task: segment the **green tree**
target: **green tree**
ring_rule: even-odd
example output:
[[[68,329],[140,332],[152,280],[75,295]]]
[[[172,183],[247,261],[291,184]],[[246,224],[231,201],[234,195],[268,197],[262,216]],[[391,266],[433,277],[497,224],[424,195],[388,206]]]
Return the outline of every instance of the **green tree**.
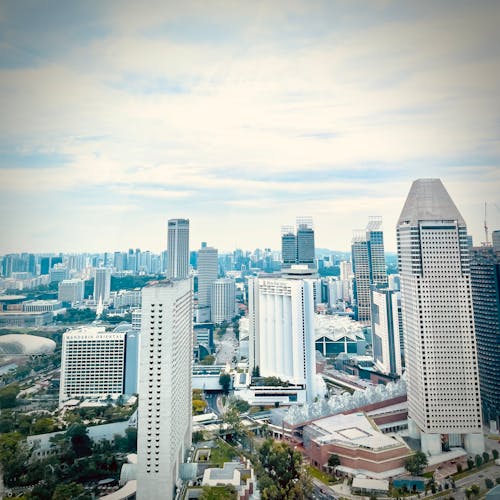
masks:
[[[229,374],[225,373],[221,373],[220,377],[219,378],[219,383],[222,387],[223,391],[227,394],[229,391],[230,386],[231,382],[231,377]]]
[[[331,454],[328,459],[328,466],[332,468],[334,468],[340,465],[340,460],[337,454]]]
[[[37,419],[34,424],[33,423],[32,430],[33,434],[40,434],[49,433],[53,431],[55,426],[55,423],[53,419],[49,417],[42,417],[44,418]]]
[[[0,389],[0,409],[11,408],[16,407],[16,399],[20,391],[19,384],[12,384],[8,386]]]
[[[474,461],[469,457],[467,460],[468,471],[472,469],[474,465]]]
[[[416,476],[421,475],[424,470],[428,464],[427,456],[422,451],[417,451],[411,456],[406,460],[405,467],[410,473],[411,475]]]
[[[271,439],[267,439],[263,444],[259,450],[259,459],[260,463],[257,469],[257,473],[259,477],[259,486],[263,500],[276,500],[310,498],[312,491],[312,486],[311,479],[304,470],[302,466],[302,457],[300,453],[294,450],[284,442],[276,442]]]
[[[215,356],[211,355],[208,355],[200,361],[201,366],[202,365],[213,365],[215,361]]]
[[[90,495],[84,496],[83,495],[85,491],[82,485],[73,482],[58,484],[55,489],[51,500],[70,500],[78,497],[79,499],[90,498]]]
[[[473,495],[477,497],[479,495],[480,489],[478,485],[476,484],[472,484],[470,488]]]
[[[481,456],[482,455],[476,454],[475,457],[475,463],[477,468],[481,467],[483,460]]]
[[[197,399],[193,399],[192,402],[192,410],[194,415],[198,415],[203,414],[205,409],[207,405],[206,401],[201,400]]]
[[[236,398],[232,398],[230,403],[239,413],[243,413],[248,411],[250,407],[249,403],[246,401],[240,398],[234,397]]]
[[[483,462],[485,463],[489,462],[490,458],[490,455],[486,451],[482,453]]]
[[[0,464],[3,470],[3,477],[4,481],[7,486],[16,486],[19,482],[20,476],[25,472],[25,463],[29,457],[26,445],[21,434],[16,432],[12,432],[0,435]]]
[[[218,486],[212,487],[204,486],[202,493],[200,497],[199,496],[200,500],[234,500],[238,498],[237,493],[233,485],[226,485],[222,486]]]
[[[253,378],[257,378],[260,377],[260,368],[258,365],[254,367],[252,371],[252,376]]]
[[[485,481],[485,485],[487,489],[492,489],[494,487],[494,483],[490,478],[486,478]]]
[[[492,451],[493,458],[494,460],[498,459],[499,455],[499,454],[498,450],[494,449]]]
[[[204,435],[202,431],[194,431],[192,435],[192,439],[193,443],[197,443],[204,440]]]
[[[88,456],[92,455],[92,444],[90,439],[88,435],[88,431],[86,427],[82,424],[75,423],[70,426],[66,432],[65,436],[70,442],[73,450],[77,458]]]
[[[225,432],[231,435],[235,439],[237,439],[243,435],[243,427],[238,410],[230,405],[226,410],[222,416],[222,422],[228,426]]]

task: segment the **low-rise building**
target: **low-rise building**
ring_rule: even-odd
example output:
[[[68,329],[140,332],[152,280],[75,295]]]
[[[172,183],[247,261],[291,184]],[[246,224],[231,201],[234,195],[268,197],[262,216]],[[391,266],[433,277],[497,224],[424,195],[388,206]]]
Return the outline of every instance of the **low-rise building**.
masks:
[[[204,472],[202,486],[208,486],[212,487],[217,486],[232,485],[236,490],[238,500],[248,500],[253,493],[255,482],[254,472],[249,461],[245,463],[239,462],[225,462],[222,468],[207,468]]]
[[[390,435],[382,433],[373,420],[364,413],[341,414],[323,418],[316,420],[305,426],[303,433],[303,443],[305,451],[314,465],[326,470],[328,466],[328,460],[331,455],[337,455],[341,464],[335,468],[339,472],[355,476],[362,475],[369,478],[380,479],[391,477],[404,472],[405,461],[412,452],[403,440],[395,435]]]

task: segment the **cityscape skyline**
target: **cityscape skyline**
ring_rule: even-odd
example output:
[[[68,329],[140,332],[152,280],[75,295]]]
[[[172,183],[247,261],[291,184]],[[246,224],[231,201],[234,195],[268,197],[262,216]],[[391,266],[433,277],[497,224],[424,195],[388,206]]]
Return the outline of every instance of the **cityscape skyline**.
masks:
[[[347,250],[352,230],[363,227],[367,216],[383,216],[387,250],[395,250],[396,207],[401,205],[413,177],[442,177],[451,195],[460,205],[476,244],[483,240],[484,201],[489,203],[489,226],[500,228],[499,125],[496,106],[500,84],[500,42],[496,22],[500,6],[487,0],[472,4],[452,2],[380,2],[364,4],[339,2],[249,4],[150,3],[151,9],[133,4],[73,2],[63,6],[33,5],[29,10],[15,2],[1,5],[0,91],[2,107],[0,154],[0,210],[10,216],[0,218],[0,253],[70,251],[139,247],[159,251],[166,247],[165,235],[157,230],[170,218],[183,217],[192,220],[192,242],[209,241],[222,252],[230,248],[279,247],[279,227],[300,213],[314,217],[317,246]]]

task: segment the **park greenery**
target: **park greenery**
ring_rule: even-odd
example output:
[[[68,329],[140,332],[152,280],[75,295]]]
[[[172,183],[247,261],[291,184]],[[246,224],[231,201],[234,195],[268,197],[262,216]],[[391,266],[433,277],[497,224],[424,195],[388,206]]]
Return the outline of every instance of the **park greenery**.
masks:
[[[210,366],[208,365],[213,365],[215,361],[215,356],[212,355],[208,355],[204,357],[200,362],[201,365]]]
[[[258,451],[258,462],[256,462],[255,467],[262,500],[306,499],[312,497],[312,481],[306,470],[302,465],[302,455],[283,442],[278,442],[271,439],[266,439]]]
[[[94,321],[96,317],[96,312],[88,308],[84,309],[67,309],[65,313],[56,315],[54,319],[55,322],[64,323],[88,323]]]
[[[422,474],[428,464],[427,456],[422,451],[417,451],[407,459],[405,465],[406,470],[413,476],[418,476]]]
[[[128,427],[124,435],[115,435],[113,439],[94,442],[89,438],[87,429],[82,423],[73,423],[66,431],[55,435],[51,440],[55,453],[49,457],[37,460],[30,460],[32,451],[28,447],[23,435],[18,432],[9,432],[0,434],[0,465],[3,471],[4,480],[6,487],[25,487],[35,485],[32,490],[24,495],[24,499],[41,500],[74,498],[73,494],[83,495],[78,498],[91,498],[90,492],[86,497],[82,484],[98,481],[105,478],[118,479],[124,453],[137,452],[137,429]]]
[[[198,415],[203,414],[207,406],[207,404],[202,395],[202,390],[198,389],[193,389],[192,392],[192,407],[193,415]]]
[[[231,382],[231,376],[227,373],[223,372],[225,373],[221,373],[219,379],[219,383],[222,387],[223,391],[227,394],[229,391],[230,386]]]

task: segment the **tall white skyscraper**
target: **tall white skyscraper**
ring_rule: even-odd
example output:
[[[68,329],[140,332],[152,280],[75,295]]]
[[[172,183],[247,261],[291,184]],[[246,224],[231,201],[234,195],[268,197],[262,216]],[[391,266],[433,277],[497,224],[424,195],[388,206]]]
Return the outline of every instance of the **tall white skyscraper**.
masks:
[[[189,219],[170,219],[168,222],[168,236],[167,240],[168,260],[167,277],[180,279],[187,278],[189,274]]]
[[[106,332],[104,327],[81,327],[64,333],[62,343],[60,391],[59,396],[60,404],[67,400],[82,397],[98,397],[105,398],[109,395],[116,396],[123,394],[124,388],[125,366],[125,345],[126,341],[124,332]]]
[[[315,363],[314,322],[314,279],[310,279],[312,270],[302,265],[304,269],[299,270],[294,266],[280,277],[258,277],[249,280],[249,354],[250,368],[259,367],[261,377],[274,376],[305,387],[307,402],[313,402],[316,396],[315,385],[316,370]]]
[[[137,500],[174,499],[176,485],[179,479],[179,468],[191,443],[191,378],[193,345],[192,322],[192,288],[190,279],[168,280],[154,283],[143,288],[142,294],[139,390],[138,463],[137,484]]]
[[[218,279],[218,253],[217,249],[210,247],[202,247],[198,252],[198,258],[197,262],[198,268],[198,306],[211,306],[211,284]]]
[[[110,295],[111,277],[111,269],[103,267],[104,268],[98,268],[95,270],[94,291],[94,300],[97,304],[101,303],[103,304],[109,302]]]
[[[440,453],[444,446],[464,446],[469,453],[481,453],[484,449],[475,331],[470,280],[467,232],[465,221],[439,179],[419,179],[413,183],[397,224],[398,259],[401,278],[401,292],[408,389],[409,429],[414,438],[420,436],[422,451],[433,455]]]
[[[235,280],[228,278],[222,278],[214,281],[211,286],[212,305],[211,306],[211,316],[212,322],[219,324],[225,321],[230,321],[236,315],[236,300],[235,295],[236,291]]]

